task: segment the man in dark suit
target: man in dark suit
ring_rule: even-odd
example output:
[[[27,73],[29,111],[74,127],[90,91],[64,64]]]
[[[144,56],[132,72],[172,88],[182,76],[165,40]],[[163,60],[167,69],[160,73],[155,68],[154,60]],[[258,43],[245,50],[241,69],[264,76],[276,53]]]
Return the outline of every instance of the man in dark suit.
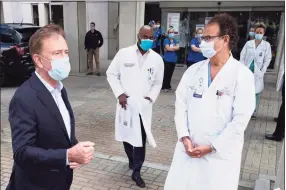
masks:
[[[87,164],[92,160],[94,150],[92,142],[78,142],[75,135],[75,118],[65,89],[61,81],[69,75],[70,70],[70,66],[68,54],[68,49],[62,28],[56,25],[47,25],[36,32],[30,39],[29,44],[30,52],[36,67],[35,73],[20,87],[16,91],[10,103],[9,112],[9,119],[11,127],[14,164],[7,190],[69,190],[73,179],[73,169],[77,168],[80,164]]]

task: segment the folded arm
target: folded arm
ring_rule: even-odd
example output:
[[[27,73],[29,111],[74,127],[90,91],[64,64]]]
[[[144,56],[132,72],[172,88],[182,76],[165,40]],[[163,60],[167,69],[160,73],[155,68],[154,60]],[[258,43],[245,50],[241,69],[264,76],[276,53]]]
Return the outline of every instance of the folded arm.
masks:
[[[9,108],[9,120],[11,128],[12,138],[13,156],[14,160],[18,165],[23,167],[39,165],[47,165],[51,167],[65,167],[67,163],[67,159],[66,155],[67,149],[45,149],[37,147],[36,141],[37,133],[37,119],[35,114],[31,107],[20,97],[14,96],[11,101]]]

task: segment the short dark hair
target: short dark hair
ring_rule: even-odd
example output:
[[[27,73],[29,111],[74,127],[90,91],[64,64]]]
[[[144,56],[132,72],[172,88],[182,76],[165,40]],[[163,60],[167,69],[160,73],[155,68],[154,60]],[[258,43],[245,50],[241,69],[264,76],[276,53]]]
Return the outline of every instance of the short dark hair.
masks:
[[[89,23],[92,24],[94,27],[95,25],[95,23],[93,22]]]
[[[236,46],[238,41],[238,32],[237,23],[235,19],[233,17],[226,13],[222,13],[216,15],[210,20],[208,24],[218,24],[220,29],[220,33],[219,36],[221,36],[228,35],[230,39],[229,44],[230,51],[231,50],[237,47]]]
[[[266,32],[266,26],[263,24],[257,24],[255,27],[255,31],[257,28],[261,28],[265,30],[263,31]]]

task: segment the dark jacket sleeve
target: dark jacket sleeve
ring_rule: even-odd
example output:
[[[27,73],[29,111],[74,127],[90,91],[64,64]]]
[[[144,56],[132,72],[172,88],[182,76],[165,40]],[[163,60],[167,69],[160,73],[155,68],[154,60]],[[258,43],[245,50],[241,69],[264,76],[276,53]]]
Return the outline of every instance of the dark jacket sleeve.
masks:
[[[85,44],[85,49],[88,49],[87,43],[88,39],[87,40],[88,36],[88,33],[86,33],[85,37],[84,46]]]
[[[101,33],[99,31],[99,39],[100,41],[98,45],[99,49],[103,44],[103,38]]]
[[[44,165],[52,167],[56,167],[60,168],[66,166],[66,149],[44,149],[36,147],[37,125],[37,119],[33,109],[29,105],[22,97],[17,97],[15,94],[10,103],[9,110],[9,120],[11,128],[12,137],[13,157],[16,164],[20,166],[25,167],[38,165]]]

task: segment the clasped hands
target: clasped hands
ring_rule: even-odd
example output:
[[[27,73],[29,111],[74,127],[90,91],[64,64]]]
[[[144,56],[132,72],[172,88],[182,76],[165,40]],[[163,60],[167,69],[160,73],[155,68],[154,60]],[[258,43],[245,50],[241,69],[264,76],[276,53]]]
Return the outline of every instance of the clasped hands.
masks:
[[[80,142],[71,148],[67,150],[69,164],[71,169],[75,169],[80,167],[80,164],[87,164],[93,159],[94,151],[94,143],[92,142],[87,141],[85,142]]]
[[[211,146],[200,146],[194,147],[189,137],[183,137],[182,140],[183,143],[185,148],[186,153],[193,158],[200,158],[212,152],[212,150]]]

